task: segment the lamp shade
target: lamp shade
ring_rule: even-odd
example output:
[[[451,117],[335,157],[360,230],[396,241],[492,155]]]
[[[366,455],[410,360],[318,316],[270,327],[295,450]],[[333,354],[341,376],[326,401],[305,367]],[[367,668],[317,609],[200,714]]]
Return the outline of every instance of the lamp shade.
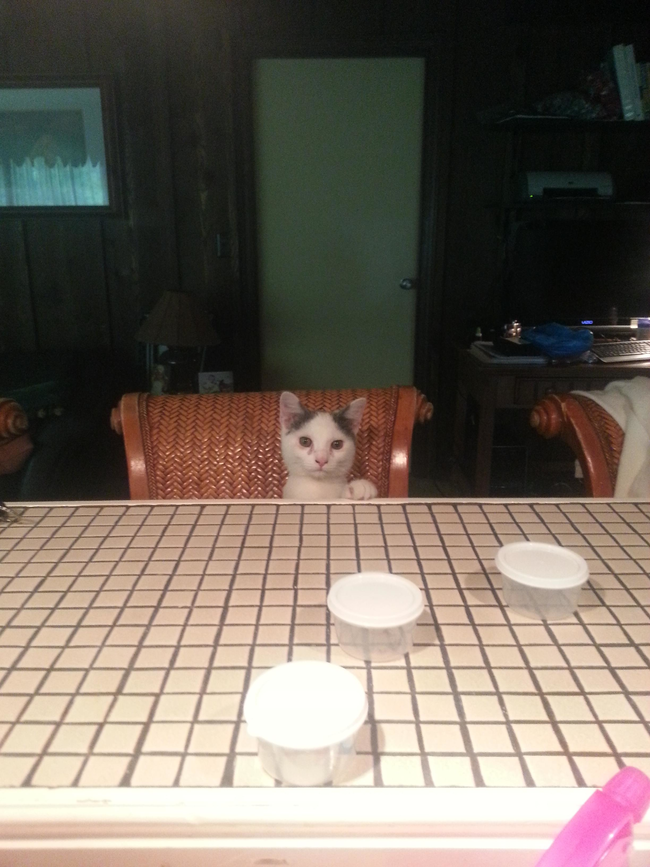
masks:
[[[165,291],[136,334],[136,339],[141,342],[172,347],[194,347],[220,344],[220,339],[210,322],[208,314],[201,308],[194,297],[184,292]]]

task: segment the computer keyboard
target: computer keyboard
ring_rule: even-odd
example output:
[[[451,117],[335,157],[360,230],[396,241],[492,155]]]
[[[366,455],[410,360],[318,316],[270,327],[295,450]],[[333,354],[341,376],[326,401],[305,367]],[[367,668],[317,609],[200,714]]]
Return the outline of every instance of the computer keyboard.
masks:
[[[617,362],[642,361],[650,361],[650,340],[624,340],[620,341],[603,343],[595,343],[590,350],[597,356],[599,360],[606,363]]]

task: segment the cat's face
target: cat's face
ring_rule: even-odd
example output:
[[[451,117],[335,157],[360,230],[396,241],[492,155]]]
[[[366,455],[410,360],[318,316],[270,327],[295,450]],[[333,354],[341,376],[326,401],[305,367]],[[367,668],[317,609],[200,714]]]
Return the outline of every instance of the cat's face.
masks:
[[[365,398],[359,398],[335,413],[311,411],[302,406],[298,398],[290,392],[283,392],[280,399],[280,411],[282,455],[290,475],[298,475],[324,479],[336,478],[345,479],[353,463],[356,449],[355,440],[365,405]]]

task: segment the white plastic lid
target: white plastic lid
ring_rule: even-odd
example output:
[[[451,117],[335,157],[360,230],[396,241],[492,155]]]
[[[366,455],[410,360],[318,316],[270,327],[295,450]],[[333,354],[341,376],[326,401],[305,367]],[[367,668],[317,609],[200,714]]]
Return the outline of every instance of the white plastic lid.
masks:
[[[316,749],[343,742],[360,728],[367,716],[368,706],[365,692],[358,679],[346,669],[330,663],[317,661],[298,661],[278,665],[264,673],[254,681],[246,696],[243,712],[250,735],[288,749]]]
[[[422,592],[415,584],[402,577],[388,573],[378,572],[364,572],[343,577],[333,585],[328,595],[327,602],[330,611],[337,617],[352,625],[369,628],[389,628],[401,626],[416,620],[423,611],[424,605]]]
[[[587,564],[583,557],[571,550],[557,545],[537,542],[521,541],[507,544],[498,551],[495,560],[496,565],[501,573],[510,578],[530,587],[552,589],[568,589],[584,583],[588,577],[589,573]]]

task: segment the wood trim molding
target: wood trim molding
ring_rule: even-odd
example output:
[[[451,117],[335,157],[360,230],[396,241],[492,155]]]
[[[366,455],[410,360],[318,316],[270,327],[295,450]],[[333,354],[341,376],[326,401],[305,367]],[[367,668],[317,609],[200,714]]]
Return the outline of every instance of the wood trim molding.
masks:
[[[127,461],[129,485],[131,499],[151,499],[147,474],[144,445],[140,420],[140,399],[147,396],[139,393],[128,393],[123,396],[118,405],[111,413],[111,427],[119,434],[123,436]]]

